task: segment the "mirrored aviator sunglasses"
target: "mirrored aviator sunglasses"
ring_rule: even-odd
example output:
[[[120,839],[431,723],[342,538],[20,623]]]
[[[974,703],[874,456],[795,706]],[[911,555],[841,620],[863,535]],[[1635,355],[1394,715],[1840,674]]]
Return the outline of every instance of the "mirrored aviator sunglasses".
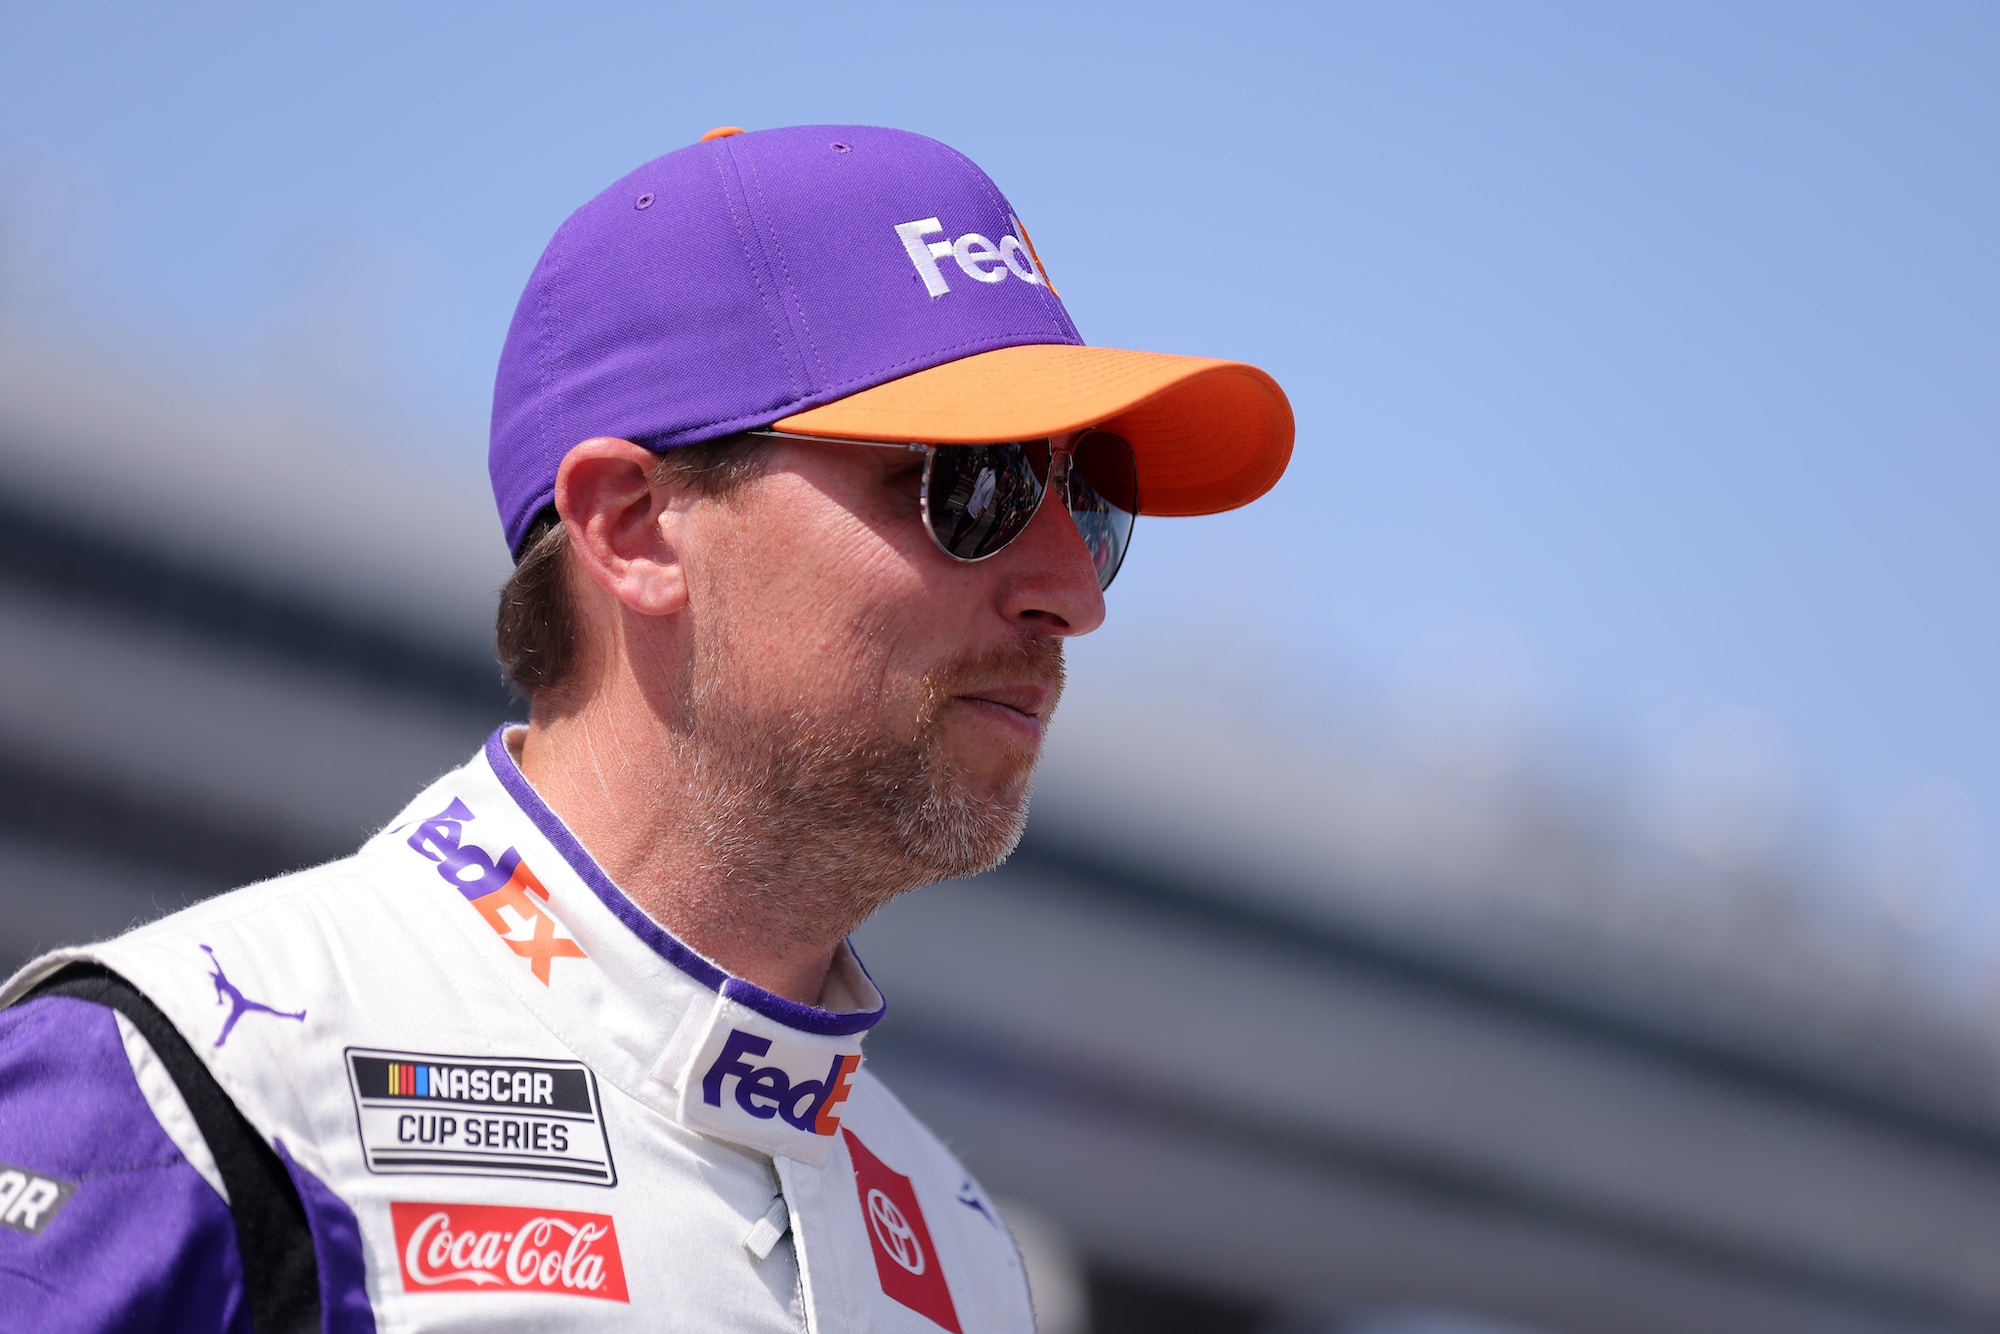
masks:
[[[767,437],[910,450],[926,454],[920,505],[923,521],[938,549],[958,561],[977,562],[999,554],[1026,530],[1051,492],[1058,492],[1089,552],[1101,590],[1109,587],[1127,553],[1138,509],[1136,461],[1128,441],[1112,432],[1092,428],[1071,437],[975,445],[873,442],[760,430],[749,434]]]

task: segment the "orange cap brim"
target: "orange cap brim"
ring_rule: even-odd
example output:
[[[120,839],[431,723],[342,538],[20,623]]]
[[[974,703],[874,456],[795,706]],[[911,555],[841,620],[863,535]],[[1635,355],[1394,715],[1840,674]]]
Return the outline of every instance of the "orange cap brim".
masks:
[[[1084,346],[1037,344],[992,350],[917,372],[775,422],[779,430],[849,439],[968,444],[1033,439],[1095,426],[1118,433],[1130,442],[1137,458],[1140,511],[1151,515],[1195,515],[1221,512],[1249,503],[1273,487],[1289,462],[1296,428],[1288,399],[1270,375],[1247,364],[1193,357]]]

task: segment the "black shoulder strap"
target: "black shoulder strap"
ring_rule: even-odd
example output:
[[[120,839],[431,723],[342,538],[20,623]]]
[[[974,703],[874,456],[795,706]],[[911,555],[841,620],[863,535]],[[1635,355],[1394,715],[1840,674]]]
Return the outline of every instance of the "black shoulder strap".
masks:
[[[157,1007],[121,976],[97,964],[71,964],[32,989],[22,1000],[43,996],[67,996],[104,1005],[124,1015],[146,1039],[178,1087],[214,1159],[229,1196],[240,1253],[253,1334],[319,1334],[322,1328],[318,1268],[305,1210],[284,1163],[244,1117],[182,1035]]]

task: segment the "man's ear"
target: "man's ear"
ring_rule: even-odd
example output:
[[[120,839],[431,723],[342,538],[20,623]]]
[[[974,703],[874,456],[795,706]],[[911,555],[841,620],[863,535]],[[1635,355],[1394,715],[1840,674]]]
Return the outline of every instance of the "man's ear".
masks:
[[[570,534],[570,548],[576,567],[591,581],[634,612],[654,616],[672,614],[685,606],[687,591],[683,565],[662,521],[668,517],[664,491],[653,483],[656,455],[635,443],[611,437],[597,437],[573,446],[558,468],[555,505]]]

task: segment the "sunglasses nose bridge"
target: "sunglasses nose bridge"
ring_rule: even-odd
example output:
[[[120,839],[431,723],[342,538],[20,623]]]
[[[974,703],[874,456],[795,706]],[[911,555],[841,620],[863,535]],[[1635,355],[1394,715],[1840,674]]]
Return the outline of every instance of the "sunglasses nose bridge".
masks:
[[[1070,503],[1070,482],[1074,459],[1072,442],[1052,445],[1047,491],[1053,492],[1058,500],[1067,508]]]

